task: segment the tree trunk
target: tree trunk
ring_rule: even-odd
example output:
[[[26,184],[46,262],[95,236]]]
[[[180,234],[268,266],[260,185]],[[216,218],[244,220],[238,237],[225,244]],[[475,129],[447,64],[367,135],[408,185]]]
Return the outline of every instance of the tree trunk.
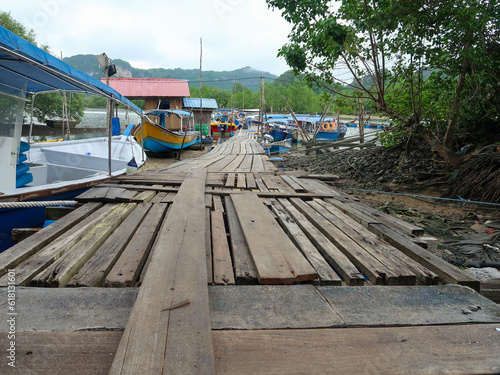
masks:
[[[458,155],[451,149],[444,144],[433,138],[426,130],[422,124],[418,124],[416,128],[417,133],[432,147],[440,154],[443,159],[447,162],[455,169],[459,168],[462,163],[462,159],[460,155]]]

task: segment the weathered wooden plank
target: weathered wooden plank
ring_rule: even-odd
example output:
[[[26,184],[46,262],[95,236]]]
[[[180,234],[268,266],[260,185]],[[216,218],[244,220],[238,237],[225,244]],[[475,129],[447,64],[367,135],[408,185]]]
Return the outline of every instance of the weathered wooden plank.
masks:
[[[31,284],[41,286],[64,287],[69,281],[106,240],[111,234],[131,212],[135,208],[136,204],[132,203],[120,203],[103,220],[99,222],[74,245],[71,250],[66,252],[62,257],[52,264],[41,273],[32,279]]]
[[[348,204],[341,202],[336,199],[328,198],[324,200],[334,206],[342,212],[350,217],[362,225],[367,229],[369,224],[379,224],[381,223],[379,219],[374,217],[371,215],[367,215],[354,207],[350,204]]]
[[[20,244],[15,245],[1,253],[0,254],[0,276],[5,275],[9,269],[13,268],[40,250],[63,233],[67,231],[96,211],[102,206],[102,203],[87,203],[60,219],[48,226],[42,229],[32,236],[24,241]]]
[[[67,286],[90,286],[97,287],[102,285],[106,277],[116,262],[148,212],[152,205],[143,203],[137,206],[108,238],[99,249],[68,282]]]
[[[223,172],[234,172],[240,165],[241,164],[245,157],[245,155],[237,155],[229,164],[220,171]]]
[[[258,155],[258,153],[254,151],[253,153],[254,155],[252,167],[252,171],[255,172],[265,172],[266,170],[263,160],[261,155]]]
[[[296,192],[305,192],[308,190],[302,186],[296,177],[292,176],[282,175],[281,178]]]
[[[243,160],[240,165],[235,171],[236,172],[249,172],[252,170],[253,156],[254,155],[248,154],[247,154]]]
[[[278,175],[271,175],[270,178],[275,184],[278,188],[279,191],[283,193],[295,193],[295,192],[282,178],[282,176]]]
[[[278,218],[279,221],[289,236],[295,244],[301,251],[318,273],[321,285],[341,285],[342,280],[326,261],[313,244],[290,215],[275,199],[270,199],[271,208]]]
[[[252,189],[250,190],[257,189],[257,185],[255,181],[254,174],[252,173],[246,173],[246,181],[247,189]]]
[[[174,200],[176,196],[176,193],[172,192],[168,193],[167,193],[163,199],[162,198],[161,203],[173,203]]]
[[[310,192],[326,194],[331,194],[335,196],[336,197],[341,197],[340,193],[336,191],[330,187],[324,184],[319,181],[311,179],[302,178],[299,183]]]
[[[336,175],[326,174],[308,174],[306,175],[301,176],[298,178],[317,179],[323,181],[332,181],[336,182],[340,181],[340,177]]]
[[[149,373],[194,373],[215,374],[215,365],[210,318],[206,267],[205,236],[205,215],[204,194],[206,174],[206,169],[195,169],[186,179],[181,186],[177,197],[161,229],[152,252],[152,259],[139,292],[130,317],[112,364],[110,375],[143,373],[146,368]]]
[[[399,252],[387,243],[383,241],[350,218],[333,207],[317,199],[307,202],[309,206],[319,212],[329,221],[350,238],[398,276],[398,285],[415,285],[416,281],[416,274],[410,270],[408,263],[412,263],[410,259],[401,254],[395,254]],[[410,262],[407,263],[403,262],[398,255],[400,255]]]
[[[241,189],[245,189],[246,187],[246,174],[244,173],[238,173],[237,176],[237,183],[236,187]]]
[[[45,210],[45,219],[48,220],[58,220],[70,213],[76,208],[72,207],[46,207]]]
[[[120,195],[116,197],[116,201],[119,202],[129,202],[139,193],[136,191],[127,189]]]
[[[213,282],[217,285],[235,285],[235,278],[234,278],[232,261],[227,239],[226,231],[224,223],[223,213],[219,211],[211,211],[211,218],[212,241],[213,263]]]
[[[138,278],[143,267],[164,216],[168,205],[164,203],[154,204],[146,217],[134,234],[118,259],[108,274],[105,279],[104,286],[111,287],[129,287],[134,285]]]
[[[144,191],[134,196],[131,200],[131,202],[141,203],[142,202],[146,203],[151,201],[155,196],[156,195],[156,191]],[[155,189],[157,189],[157,187],[152,188]]]
[[[438,275],[445,283],[465,285],[479,292],[480,286],[480,282],[462,270],[452,265],[428,251],[415,244],[410,240],[382,224],[370,224],[368,229],[407,255]]]
[[[151,199],[150,203],[161,203],[164,198],[165,200],[165,198],[168,193],[166,192],[158,192],[153,199]]]
[[[207,168],[208,172],[220,172],[226,168],[229,164],[237,158],[237,155],[229,155],[229,154],[214,163]]]
[[[113,356],[118,346],[122,333],[118,331],[98,332],[81,331],[77,332],[16,332],[15,343],[17,354],[15,367],[9,368],[6,362],[1,365],[4,369],[3,374],[35,375],[40,374],[63,375],[71,374],[88,375],[107,375],[110,368]],[[6,333],[0,335],[0,346],[9,348],[11,341]]]
[[[266,197],[285,198],[294,198],[292,197],[301,198],[333,198],[338,196],[338,194],[334,192],[326,194],[322,193],[285,193],[277,191],[270,191],[266,188],[261,189],[261,186],[264,186],[260,177],[256,178],[256,183],[261,191],[262,192],[257,192],[258,196],[268,198]],[[125,185],[124,187],[128,189],[144,191],[159,191],[175,193],[179,190],[175,187],[169,187],[157,188],[149,186],[143,185]],[[213,189],[207,186],[206,191],[207,194],[215,194],[222,195],[237,194],[240,192],[235,191],[220,189]]]
[[[235,185],[235,180],[236,174],[234,173],[228,173],[226,182],[225,183],[225,187],[234,187]]]
[[[473,324],[471,325],[453,325],[406,327],[348,328],[301,330],[226,330],[214,331],[214,346],[217,352],[216,368],[219,375],[252,375],[257,373],[276,374],[329,374],[334,375],[357,374],[375,374],[396,375],[417,373],[422,374],[491,374],[500,372],[500,360],[498,354],[498,325],[490,324]]]
[[[374,233],[367,231],[365,227],[343,213],[330,204],[320,200],[314,200],[317,203],[335,217],[337,218],[336,223],[347,229],[345,233],[351,232],[355,235],[350,235],[352,239],[358,238],[358,243],[362,244],[367,244],[371,247],[375,247],[375,251],[382,253],[383,257],[387,258],[390,262],[395,261],[400,262],[410,270],[414,274],[421,283],[429,285],[437,284],[439,280],[438,275],[431,271],[378,237]],[[411,279],[407,279],[405,282],[409,282],[413,286]],[[379,259],[375,253],[371,253]],[[387,265],[388,263],[383,262]]]
[[[270,191],[279,191],[279,189],[275,182],[272,180],[268,174],[260,174],[261,178],[264,183],[269,190]]]
[[[13,228],[11,232],[11,236],[13,244],[14,243],[18,243],[30,237],[40,231],[43,228]]]
[[[255,193],[246,192],[242,194],[233,194],[231,197],[247,243],[259,275],[259,281],[263,284],[287,284],[299,281],[313,280],[318,277],[317,273],[307,261],[276,221],[269,210],[265,207]]]
[[[229,230],[231,247],[234,261],[234,270],[236,283],[241,284],[253,284],[257,283],[258,275],[247,244],[243,234],[242,229],[235,210],[234,206],[230,197],[226,197],[225,203],[226,201],[227,218]]]
[[[343,252],[356,267],[360,270],[375,284],[381,283],[381,281],[394,286],[398,281],[398,277],[389,269],[341,231],[319,213],[303,201],[297,198],[291,198],[292,204],[316,226],[327,238]]]
[[[213,210],[219,212],[224,212],[224,207],[222,201],[221,196],[217,195],[214,195],[213,198]]]
[[[109,202],[115,201],[117,198],[118,197],[126,191],[127,190],[119,187],[115,187],[113,188],[109,188],[109,189],[104,198],[104,201]]]
[[[286,199],[279,199],[278,201],[287,211],[291,215],[295,221],[317,248],[318,250],[327,261],[348,285],[357,286],[364,285],[365,280],[363,276],[356,267],[341,250],[340,250],[296,208]],[[382,278],[379,276],[374,278],[374,283],[382,283]]]
[[[423,228],[404,221],[385,213],[368,206],[358,203],[352,203],[351,205],[356,209],[368,215],[373,216],[377,219],[384,224],[389,227],[393,226],[404,232],[417,236],[422,236],[425,232]]]
[[[104,198],[109,190],[109,187],[94,187],[81,194],[74,198],[78,201],[81,202],[99,201],[99,200]]]
[[[213,258],[212,253],[211,220],[211,209],[208,207],[206,207],[205,212],[205,242],[206,252],[207,274],[207,281],[210,286],[213,282],[214,278],[213,277]]]
[[[16,245],[0,255],[1,257],[5,254],[10,256],[4,257],[4,262],[8,264],[15,264],[16,274],[16,283],[19,285],[27,285],[31,280],[36,275],[73,247],[75,243],[96,225],[100,221],[104,219],[113,209],[114,205],[109,204],[102,207],[102,203],[95,203],[85,204],[86,210],[81,211],[84,215],[84,219],[75,223],[75,218],[69,222],[71,231],[59,233],[59,228],[54,231],[60,235],[53,238],[49,236],[41,239],[43,241],[32,243],[31,241],[46,229],[51,227],[57,224],[57,222],[45,228],[22,243]],[[9,253],[19,247],[26,243],[28,249],[41,247],[28,256],[20,250],[20,255]],[[0,285],[8,285],[5,274],[0,280]],[[70,215],[76,214],[79,210],[79,209],[60,220],[62,221]],[[5,267],[4,270],[15,267],[11,265],[9,268]],[[47,237],[52,239],[50,241],[45,241]],[[52,234],[49,230],[47,234]],[[19,263],[19,259],[24,259]]]

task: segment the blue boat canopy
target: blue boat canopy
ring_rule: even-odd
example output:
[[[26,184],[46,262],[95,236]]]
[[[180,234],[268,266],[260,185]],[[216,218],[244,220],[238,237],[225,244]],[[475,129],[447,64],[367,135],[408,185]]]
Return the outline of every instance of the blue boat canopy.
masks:
[[[171,113],[175,114],[180,117],[182,116],[186,116],[193,117],[193,114],[190,112],[179,110],[168,110],[158,109],[156,110],[150,110],[146,112],[145,111],[145,115],[149,115],[149,114],[158,116],[163,115],[167,117],[169,117]]]
[[[0,27],[0,92],[18,97],[24,88],[30,94],[56,90],[71,92],[82,92],[105,97],[127,106],[137,113],[142,115],[142,110],[122,95],[107,85],[49,54],[1,26]]]

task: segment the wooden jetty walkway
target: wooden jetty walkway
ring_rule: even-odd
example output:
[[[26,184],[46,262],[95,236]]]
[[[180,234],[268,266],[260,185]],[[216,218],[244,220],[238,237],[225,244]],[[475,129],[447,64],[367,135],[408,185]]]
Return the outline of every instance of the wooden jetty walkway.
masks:
[[[8,311],[16,313],[15,368],[6,367],[11,373],[96,374],[335,374],[357,373],[378,374],[469,374],[500,373],[500,306],[480,294],[481,283],[425,249],[436,241],[422,236],[424,230],[367,207],[354,198],[334,188],[334,176],[281,172],[271,163],[252,133],[241,131],[200,158],[181,161],[166,168],[120,177],[95,187],[78,197],[79,207],[0,255],[0,307],[5,319],[0,324],[0,342],[9,349]]]

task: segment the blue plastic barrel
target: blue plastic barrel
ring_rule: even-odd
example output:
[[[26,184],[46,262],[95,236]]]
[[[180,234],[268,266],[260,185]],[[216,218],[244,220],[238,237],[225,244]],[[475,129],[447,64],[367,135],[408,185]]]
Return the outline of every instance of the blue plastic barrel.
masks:
[[[115,117],[113,118],[112,119],[111,128],[112,134],[113,136],[118,135],[120,135],[120,125],[119,118]]]

